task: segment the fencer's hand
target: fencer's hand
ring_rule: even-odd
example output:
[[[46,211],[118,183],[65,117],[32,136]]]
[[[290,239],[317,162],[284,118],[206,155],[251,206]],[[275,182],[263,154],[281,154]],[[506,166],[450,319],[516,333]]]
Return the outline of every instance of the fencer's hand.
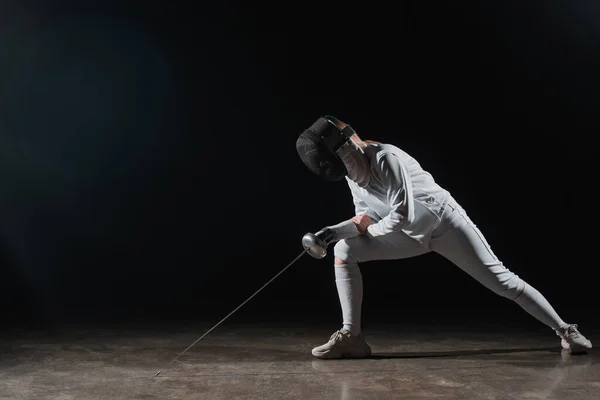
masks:
[[[364,214],[362,215],[356,216],[352,218],[351,219],[351,220],[356,226],[359,232],[363,235],[367,233],[367,230],[368,226],[374,223],[368,215]]]

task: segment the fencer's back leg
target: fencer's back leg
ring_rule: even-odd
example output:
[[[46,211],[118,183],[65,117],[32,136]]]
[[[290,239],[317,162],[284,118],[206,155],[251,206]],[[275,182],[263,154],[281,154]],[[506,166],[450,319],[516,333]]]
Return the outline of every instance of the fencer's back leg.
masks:
[[[559,330],[566,325],[544,296],[538,291],[504,266],[491,249],[483,235],[470,219],[463,214],[454,229],[449,230],[431,241],[432,249],[446,258],[493,292],[503,297],[513,300],[527,312],[536,319],[555,330]]]

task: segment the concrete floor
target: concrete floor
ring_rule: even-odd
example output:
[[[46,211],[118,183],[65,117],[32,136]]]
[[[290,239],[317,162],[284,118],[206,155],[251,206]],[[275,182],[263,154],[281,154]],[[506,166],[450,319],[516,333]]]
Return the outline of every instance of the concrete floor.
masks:
[[[371,327],[366,334],[375,354],[370,360],[316,360],[310,354],[310,348],[326,341],[335,328],[279,327],[261,327],[249,325],[219,327],[156,377],[156,373],[206,331],[207,326],[163,329],[74,329],[51,333],[17,332],[4,338],[0,350],[0,399],[91,400],[208,399],[212,400],[251,399],[511,399],[600,399],[600,370],[596,353],[574,356],[560,350],[558,338],[546,330],[524,332],[512,329],[475,333],[471,330],[442,327],[437,331],[431,326]],[[593,342],[597,334],[584,331]]]

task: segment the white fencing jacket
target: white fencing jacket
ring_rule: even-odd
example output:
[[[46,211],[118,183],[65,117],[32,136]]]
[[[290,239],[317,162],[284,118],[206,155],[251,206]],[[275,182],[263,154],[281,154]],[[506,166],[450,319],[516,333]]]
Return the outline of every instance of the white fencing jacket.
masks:
[[[371,176],[369,184],[365,187],[361,187],[351,180],[346,178],[353,197],[356,215],[367,214],[376,222],[368,227],[368,236],[377,237],[398,231],[402,231],[424,245],[428,245],[430,236],[439,223],[444,204],[450,196],[449,192],[437,184],[431,174],[424,170],[416,160],[404,151],[395,146],[387,144],[368,144],[365,153],[370,160],[370,166]]]

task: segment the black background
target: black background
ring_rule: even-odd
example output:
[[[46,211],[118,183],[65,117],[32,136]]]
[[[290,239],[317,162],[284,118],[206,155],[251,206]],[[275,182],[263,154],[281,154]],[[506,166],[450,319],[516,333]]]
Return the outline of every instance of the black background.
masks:
[[[287,3],[260,6],[231,2],[208,5],[192,2],[86,2],[4,2],[0,14],[0,281],[1,321],[4,326],[77,323],[219,321],[300,253],[302,234],[351,217],[354,208],[346,184],[321,182],[303,167],[293,146],[298,135],[321,115],[332,114],[352,125],[363,138],[386,141],[407,150],[462,204],[506,265],[542,292],[568,322],[592,323],[596,298],[594,236],[597,201],[593,159],[598,128],[598,59],[600,5],[590,2],[431,2],[405,1],[374,5]],[[431,254],[402,261],[363,264],[365,284],[364,323],[448,319],[462,321],[486,318],[508,324],[532,321],[516,305],[492,294],[441,257]],[[330,253],[325,260],[303,258],[238,312],[230,321],[327,323],[336,328],[340,318]]]

